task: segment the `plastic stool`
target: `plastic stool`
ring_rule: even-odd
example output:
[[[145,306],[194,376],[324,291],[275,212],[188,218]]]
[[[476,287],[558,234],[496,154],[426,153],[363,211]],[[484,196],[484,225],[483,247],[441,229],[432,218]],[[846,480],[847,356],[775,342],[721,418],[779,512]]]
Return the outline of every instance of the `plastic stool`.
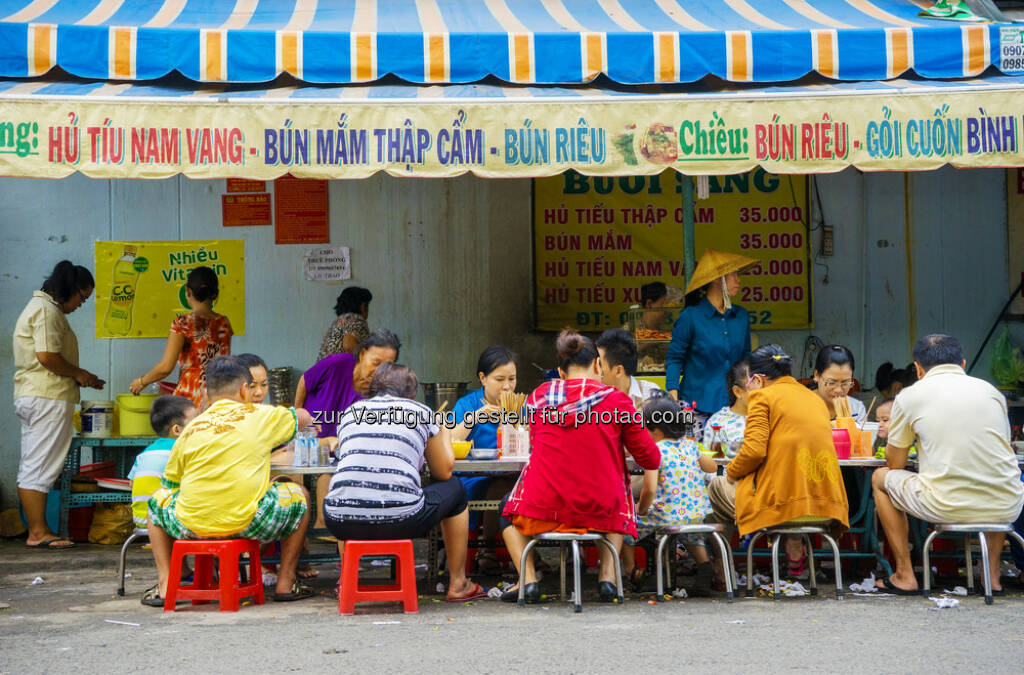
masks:
[[[418,613],[418,605],[413,544],[410,539],[402,540],[382,540],[376,541],[350,540],[344,541],[342,570],[339,582],[338,602],[339,614],[352,615],[356,602],[402,602],[405,613]],[[394,556],[395,560],[395,583],[387,584],[359,585],[359,564],[362,557],[374,555]]]
[[[768,536],[771,540],[771,547],[773,582],[773,598],[777,600],[781,598],[778,550],[782,535],[800,535],[806,545],[810,590],[810,595],[817,595],[818,591],[814,561],[812,535],[819,535],[828,542],[833,552],[837,600],[844,600],[840,553],[836,542],[827,531],[828,522],[805,521],[792,521],[760,530],[753,534],[747,549],[747,582],[746,597],[753,597],[754,592],[753,575],[753,557],[754,545],[761,536]]]
[[[965,570],[967,578],[968,590],[973,592],[973,563],[970,548],[970,534],[977,534],[982,558],[982,577],[985,593],[984,598],[986,604],[992,604],[993,600],[989,564],[989,552],[985,533],[992,532],[1003,532],[1013,537],[1024,547],[1024,539],[1013,528],[1012,524],[976,523],[957,523],[955,524],[936,524],[932,532],[925,541],[923,548],[924,587],[922,592],[925,597],[929,597],[931,590],[931,571],[929,555],[930,548],[934,539],[941,534],[964,534],[966,559]],[[1001,551],[995,551],[994,555],[1001,556]]]
[[[261,605],[265,603],[264,590],[262,582],[259,541],[244,539],[207,540],[176,540],[173,545],[167,591],[165,597],[164,611],[174,611],[177,599],[191,600],[193,605],[206,604],[213,600],[218,600],[221,611],[238,611],[240,598],[253,595],[255,604]],[[192,554],[195,558],[193,584],[185,586],[180,585],[181,569],[184,556]],[[240,583],[239,556],[249,553],[249,563],[253,572],[249,583]],[[213,586],[213,559],[215,555],[219,560],[219,586]]]
[[[687,534],[708,534],[716,541],[722,558],[727,597],[729,603],[734,599],[732,554],[722,533],[726,530],[723,524],[716,523],[690,524],[658,528],[655,533],[658,543],[656,562],[657,584],[657,596],[656,601],[661,602],[664,598],[664,580],[668,578],[670,569],[666,544],[677,536]]]

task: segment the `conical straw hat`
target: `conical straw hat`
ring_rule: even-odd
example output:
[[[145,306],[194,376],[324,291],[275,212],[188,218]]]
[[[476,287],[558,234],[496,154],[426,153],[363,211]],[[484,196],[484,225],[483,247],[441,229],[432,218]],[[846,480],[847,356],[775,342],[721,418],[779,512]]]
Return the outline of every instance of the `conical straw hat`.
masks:
[[[757,260],[741,255],[708,248],[704,251],[687,286],[686,293],[688,294],[710,283],[723,276],[733,272],[742,272],[758,264]]]

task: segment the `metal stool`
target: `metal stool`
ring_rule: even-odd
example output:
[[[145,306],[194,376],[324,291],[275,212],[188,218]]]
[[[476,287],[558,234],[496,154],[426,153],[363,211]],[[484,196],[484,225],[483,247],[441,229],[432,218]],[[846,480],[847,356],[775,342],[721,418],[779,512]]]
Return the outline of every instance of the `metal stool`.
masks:
[[[624,601],[621,568],[618,554],[611,542],[607,540],[603,534],[597,533],[574,534],[574,533],[551,532],[535,535],[526,545],[520,560],[519,573],[519,589],[518,604],[525,604],[525,593],[524,572],[528,555],[537,543],[541,541],[559,542],[560,552],[560,590],[562,598],[566,598],[566,575],[565,571],[566,555],[566,543],[571,544],[573,557],[574,589],[574,612],[578,613],[582,611],[582,593],[581,580],[582,560],[579,546],[580,542],[598,542],[604,545],[612,557],[615,566],[618,597],[620,603]]]
[[[1015,538],[1024,547],[1024,538],[1014,530],[1012,524],[974,523],[949,523],[947,524],[936,524],[924,543],[923,549],[924,585],[922,592],[926,597],[930,594],[931,586],[930,548],[934,539],[941,534],[951,534],[964,533],[964,537],[966,562],[965,567],[968,591],[973,591],[973,563],[970,548],[970,534],[977,534],[982,558],[982,576],[985,594],[985,604],[992,604],[993,600],[989,564],[989,556],[988,545],[984,534],[990,532],[994,533],[1003,532]],[[1001,555],[1000,551],[995,555]]]
[[[128,546],[135,540],[143,537],[148,538],[148,530],[144,528],[136,528],[132,534],[127,538],[122,547],[120,556],[119,567],[119,575],[120,581],[117,591],[117,595],[122,597],[125,596],[125,583],[126,561]]]
[[[836,542],[828,532],[824,523],[805,522],[795,521],[763,529],[756,532],[749,542],[747,552],[747,582],[746,597],[753,597],[754,592],[753,577],[753,555],[754,545],[761,536],[770,536],[772,543],[771,551],[774,599],[781,597],[778,557],[778,546],[782,535],[801,535],[807,549],[810,595],[817,595],[816,573],[814,563],[813,545],[810,535],[819,535],[828,542],[832,549],[834,560],[837,599],[842,600],[844,596],[839,548]]]
[[[679,535],[690,534],[709,534],[715,540],[721,555],[723,562],[727,598],[730,602],[734,599],[733,578],[733,568],[731,554],[728,543],[722,534],[725,530],[724,525],[718,523],[692,524],[658,528],[655,532],[657,540],[656,566],[657,574],[657,601],[662,601],[664,592],[663,582],[669,578],[669,567],[667,543]]]

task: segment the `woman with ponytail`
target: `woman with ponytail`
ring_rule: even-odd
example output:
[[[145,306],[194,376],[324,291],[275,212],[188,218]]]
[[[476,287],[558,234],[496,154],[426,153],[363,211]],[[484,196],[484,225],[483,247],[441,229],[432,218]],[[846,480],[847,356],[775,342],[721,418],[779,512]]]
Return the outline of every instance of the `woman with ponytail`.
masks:
[[[210,267],[200,266],[189,272],[186,284],[186,299],[192,311],[173,319],[164,353],[159,363],[143,376],[133,379],[128,388],[134,394],[139,394],[147,385],[161,380],[171,374],[175,366],[179,365],[179,379],[173,395],[186,397],[198,408],[205,408],[205,379],[206,363],[217,356],[229,355],[233,330],[227,317],[214,312],[212,308],[219,292],[218,278]]]
[[[80,398],[80,387],[103,388],[105,383],[94,374],[79,367],[78,339],[65,317],[83,305],[92,293],[95,285],[91,272],[64,259],[59,262],[17,319],[13,339],[15,371],[14,382],[14,401],[16,413],[21,425],[21,455],[17,480],[19,497],[29,528],[26,545],[33,548],[60,549],[73,547],[74,543],[58,536],[46,525],[45,512],[47,494],[62,470],[72,437],[74,409]]]

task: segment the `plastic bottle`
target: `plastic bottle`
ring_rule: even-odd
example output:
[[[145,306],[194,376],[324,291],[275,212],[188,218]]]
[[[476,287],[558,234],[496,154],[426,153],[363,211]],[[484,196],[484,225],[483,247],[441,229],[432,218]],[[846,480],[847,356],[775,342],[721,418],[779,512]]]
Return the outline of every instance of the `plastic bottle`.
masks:
[[[134,265],[137,250],[135,246],[125,245],[122,257],[115,262],[112,275],[112,285],[104,325],[108,332],[119,335],[127,335],[131,329],[132,321],[132,312],[136,289],[136,285],[139,274]]]

